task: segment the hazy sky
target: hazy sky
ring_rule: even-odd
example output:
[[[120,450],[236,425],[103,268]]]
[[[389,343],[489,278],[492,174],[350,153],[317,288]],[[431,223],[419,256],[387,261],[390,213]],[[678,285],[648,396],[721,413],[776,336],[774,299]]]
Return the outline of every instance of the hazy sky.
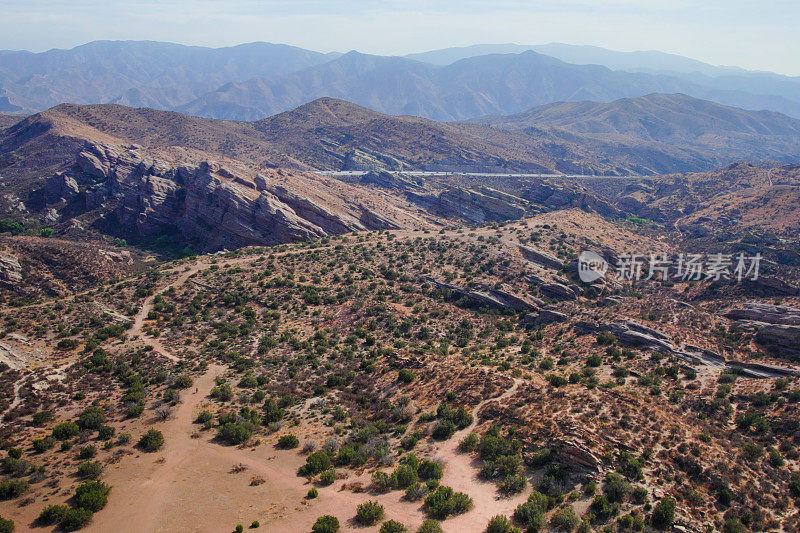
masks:
[[[16,1],[0,0],[0,48],[40,51],[56,47],[67,48],[96,39],[155,40],[210,46],[223,46],[255,41],[281,42],[320,51],[346,51],[354,49],[367,53],[402,54],[439,48],[480,43],[540,44],[550,42],[595,45],[623,51],[652,49],[679,54],[716,64],[774,71],[791,75],[800,75],[800,2],[793,0],[639,0],[449,1],[394,0],[376,1],[352,0],[226,1],[192,0],[140,1],[36,0]]]

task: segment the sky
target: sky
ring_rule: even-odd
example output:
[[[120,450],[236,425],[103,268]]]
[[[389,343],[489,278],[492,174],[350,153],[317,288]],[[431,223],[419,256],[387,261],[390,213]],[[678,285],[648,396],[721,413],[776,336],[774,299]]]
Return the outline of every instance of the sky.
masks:
[[[0,49],[24,49],[34,51],[71,47],[94,40],[155,40],[216,47],[259,41],[289,44],[324,52],[358,50],[367,54],[398,55],[446,47],[490,43],[542,44],[552,42],[593,45],[621,51],[656,50],[686,56],[717,65],[728,65],[800,76],[800,3],[795,0],[554,0],[534,1],[496,0],[473,1],[366,0],[229,0],[224,2],[205,0],[124,1],[116,0],[0,0]]]

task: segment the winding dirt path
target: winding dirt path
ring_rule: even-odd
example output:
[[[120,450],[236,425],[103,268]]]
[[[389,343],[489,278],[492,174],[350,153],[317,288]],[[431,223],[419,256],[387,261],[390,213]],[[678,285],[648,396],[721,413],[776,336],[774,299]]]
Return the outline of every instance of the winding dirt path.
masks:
[[[509,497],[500,496],[496,483],[479,479],[478,472],[481,466],[480,460],[473,458],[472,454],[458,452],[459,442],[477,427],[479,411],[489,403],[501,403],[515,394],[524,380],[514,378],[514,385],[498,396],[483,400],[472,410],[473,420],[472,424],[466,428],[457,432],[448,440],[437,444],[433,454],[446,462],[441,484],[465,493],[473,499],[474,505],[473,509],[467,513],[446,520],[443,525],[445,531],[482,531],[491,517],[501,513],[510,516],[518,505],[526,501],[531,490],[529,485],[522,493]]]

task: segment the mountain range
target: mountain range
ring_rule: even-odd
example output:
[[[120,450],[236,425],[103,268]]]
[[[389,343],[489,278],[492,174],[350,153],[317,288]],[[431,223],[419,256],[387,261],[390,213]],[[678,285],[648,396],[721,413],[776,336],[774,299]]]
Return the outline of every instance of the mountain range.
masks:
[[[516,114],[540,105],[563,101],[574,102],[586,100],[604,102],[656,93],[682,93],[702,99],[751,110],[772,110],[800,118],[800,79],[730,67],[718,67],[683,57],[657,52],[617,52],[599,48],[554,44],[534,46],[514,45],[484,45],[435,51],[401,57],[375,56],[356,52],[323,54],[281,44],[255,43],[216,49],[146,41],[97,41],[69,50],[55,50],[39,53],[0,50],[0,112],[37,112],[61,103],[110,103],[177,111],[206,117],[236,120],[256,120],[297,107],[323,96],[346,100],[384,113],[414,115],[440,121],[464,120],[492,114]]]
[[[35,187],[35,183],[70,162],[87,142],[121,146],[137,146],[171,160],[234,160],[253,169],[291,168],[301,170],[363,170],[367,169],[490,172],[557,173],[605,175],[652,174],[706,170],[744,159],[769,160],[784,163],[800,162],[800,121],[774,112],[745,111],[677,94],[655,94],[603,104],[591,102],[547,104],[517,115],[484,117],[470,122],[442,123],[418,117],[388,115],[338,99],[322,98],[286,112],[253,122],[226,121],[146,108],[134,108],[113,104],[87,105],[63,104],[23,119],[12,125],[7,114],[0,123],[10,124],[0,132],[0,172],[7,185],[23,194]]]

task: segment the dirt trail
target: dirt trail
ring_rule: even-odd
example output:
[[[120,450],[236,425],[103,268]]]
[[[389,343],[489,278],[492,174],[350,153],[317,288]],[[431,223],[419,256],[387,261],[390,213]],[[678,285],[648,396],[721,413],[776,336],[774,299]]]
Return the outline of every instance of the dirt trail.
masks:
[[[515,508],[526,500],[531,488],[511,497],[504,497],[498,493],[497,484],[478,479],[480,461],[467,454],[459,452],[458,445],[463,438],[475,429],[478,423],[478,414],[485,405],[494,402],[500,403],[514,395],[523,381],[519,379],[514,379],[514,384],[501,395],[483,400],[472,410],[473,420],[472,424],[466,428],[457,432],[449,439],[435,446],[434,456],[446,462],[444,473],[441,483],[457,491],[464,492],[473,499],[474,507],[468,513],[448,519],[443,524],[445,531],[482,531],[491,517],[501,513],[510,516]]]

